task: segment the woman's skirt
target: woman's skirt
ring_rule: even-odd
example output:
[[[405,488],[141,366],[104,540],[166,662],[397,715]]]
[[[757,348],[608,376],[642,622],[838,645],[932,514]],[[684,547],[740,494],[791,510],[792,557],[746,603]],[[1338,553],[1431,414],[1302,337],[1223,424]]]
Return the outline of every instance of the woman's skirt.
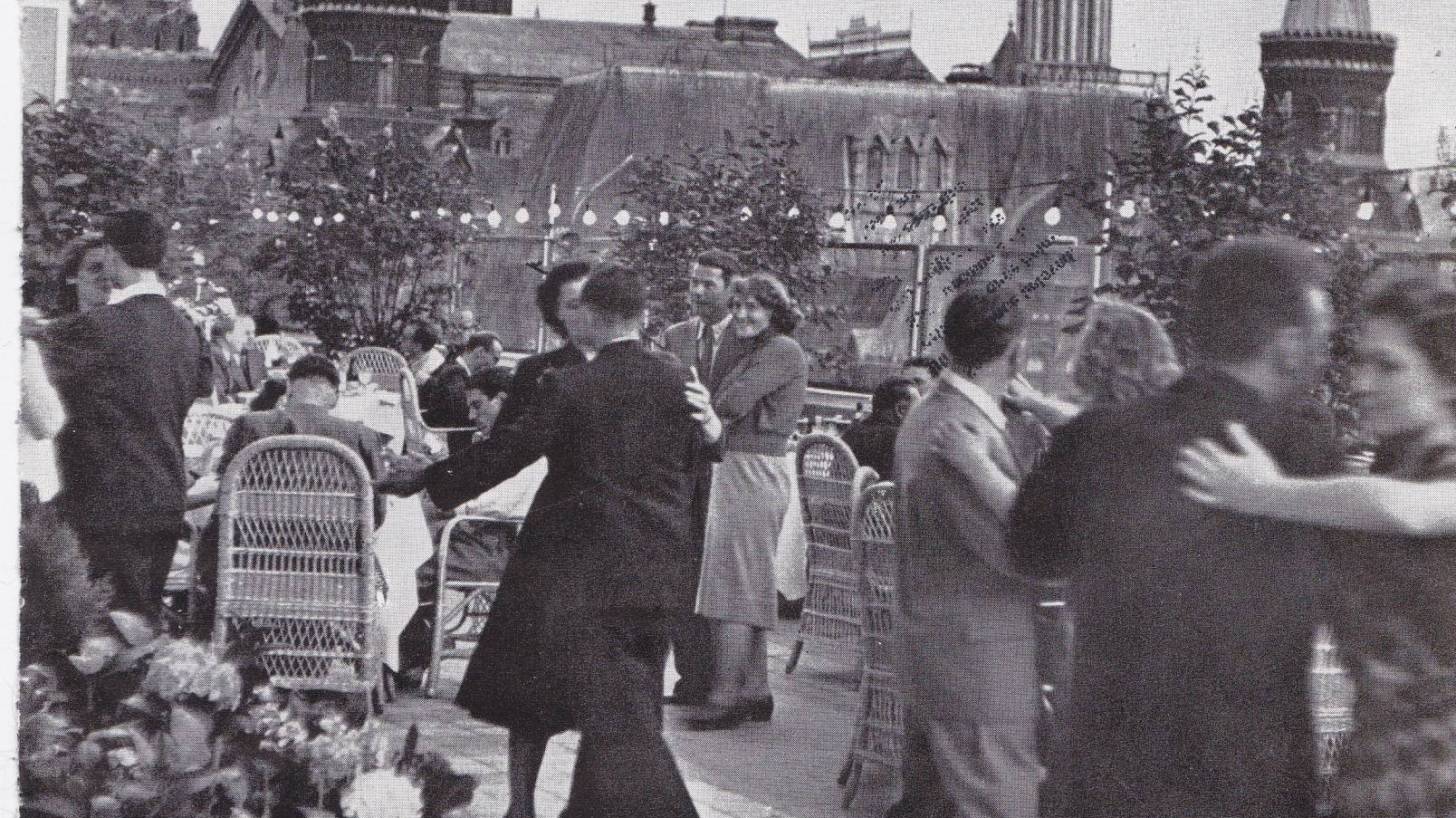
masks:
[[[792,475],[786,457],[727,451],[722,462],[714,465],[707,517],[703,559],[697,602],[697,613],[705,617],[770,629],[777,623],[774,565],[775,548],[788,510]]]
[[[573,698],[562,649],[559,628],[552,625],[563,615],[551,592],[551,567],[520,553],[511,556],[455,701],[474,717],[507,728],[551,734],[574,728]]]

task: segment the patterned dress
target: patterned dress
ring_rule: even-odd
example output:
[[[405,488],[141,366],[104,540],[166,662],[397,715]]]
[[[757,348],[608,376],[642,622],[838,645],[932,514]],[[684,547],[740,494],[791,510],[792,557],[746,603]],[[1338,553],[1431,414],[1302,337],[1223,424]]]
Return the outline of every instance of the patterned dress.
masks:
[[[1339,758],[1334,790],[1337,812],[1343,818],[1456,818],[1456,537],[1406,538],[1362,536],[1340,547],[1336,555],[1337,584],[1336,635],[1356,683],[1355,728]],[[1456,446],[1420,451],[1397,444],[1382,452],[1373,471],[1424,481],[1456,479]]]

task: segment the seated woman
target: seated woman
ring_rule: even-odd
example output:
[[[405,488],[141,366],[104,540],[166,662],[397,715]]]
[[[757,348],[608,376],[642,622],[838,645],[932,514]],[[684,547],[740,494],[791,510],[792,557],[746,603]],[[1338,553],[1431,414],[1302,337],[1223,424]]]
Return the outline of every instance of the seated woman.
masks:
[[[1376,296],[1364,307],[1364,323],[1350,375],[1362,426],[1379,441],[1373,476],[1302,480],[1285,477],[1260,445],[1242,427],[1229,429],[1235,452],[1204,439],[1183,450],[1180,468],[1190,481],[1187,494],[1220,509],[1348,530],[1333,544],[1335,636],[1356,680],[1355,727],[1340,757],[1334,785],[1338,814],[1370,818],[1450,814],[1456,795],[1450,759],[1456,755],[1456,548],[1456,295],[1408,281]]]

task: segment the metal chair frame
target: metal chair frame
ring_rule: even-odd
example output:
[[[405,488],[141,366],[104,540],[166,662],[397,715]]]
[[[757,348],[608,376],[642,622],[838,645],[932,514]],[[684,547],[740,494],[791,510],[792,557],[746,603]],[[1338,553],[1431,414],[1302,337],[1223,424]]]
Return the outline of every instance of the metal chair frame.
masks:
[[[522,521],[474,515],[462,515],[450,519],[442,530],[436,547],[435,614],[432,636],[431,659],[423,687],[426,696],[435,697],[443,660],[469,658],[500,585],[500,575],[488,580],[468,581],[448,579],[448,559],[451,537],[462,523],[483,523],[500,525],[511,528],[510,543],[500,555],[500,568],[503,573],[505,562],[519,535]],[[446,610],[446,593],[452,591],[461,594],[461,598]],[[461,642],[470,642],[472,647],[463,649],[457,645]]]
[[[871,763],[899,772],[905,729],[905,710],[895,664],[893,623],[895,612],[898,569],[895,538],[895,485],[890,482],[878,482],[856,494],[851,539],[861,589],[863,660],[860,688],[860,703],[849,752],[839,777],[840,786],[846,786],[841,807],[847,809],[857,793],[864,766]]]
[[[260,659],[276,684],[291,689],[370,693],[380,679],[382,643],[378,612],[372,486],[369,474],[360,456],[336,440],[310,435],[281,435],[254,442],[237,455],[222,478],[218,502],[219,546],[213,649],[221,652],[243,624],[286,633],[285,639],[264,646]]]
[[[853,453],[843,441],[832,435],[814,432],[798,440],[795,459],[805,531],[808,585],[795,644],[785,668],[785,673],[793,673],[807,644],[843,648],[847,643],[858,657],[860,646],[862,607],[851,542],[852,513],[859,491],[878,479],[873,469],[859,466]]]
[[[401,383],[401,407],[404,419],[405,437],[404,445],[407,451],[419,451],[438,460],[448,453],[447,434],[463,432],[476,432],[475,427],[430,427],[423,418],[419,400],[418,386],[412,373],[407,369],[402,372]]]

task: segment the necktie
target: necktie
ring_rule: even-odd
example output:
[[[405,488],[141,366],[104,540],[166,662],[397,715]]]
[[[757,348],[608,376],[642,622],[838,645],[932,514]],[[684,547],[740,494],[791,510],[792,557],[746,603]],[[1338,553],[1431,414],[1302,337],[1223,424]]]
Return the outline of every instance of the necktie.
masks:
[[[715,355],[715,339],[713,328],[705,325],[702,329],[702,333],[699,345],[699,356],[698,367],[705,383],[710,383]]]

